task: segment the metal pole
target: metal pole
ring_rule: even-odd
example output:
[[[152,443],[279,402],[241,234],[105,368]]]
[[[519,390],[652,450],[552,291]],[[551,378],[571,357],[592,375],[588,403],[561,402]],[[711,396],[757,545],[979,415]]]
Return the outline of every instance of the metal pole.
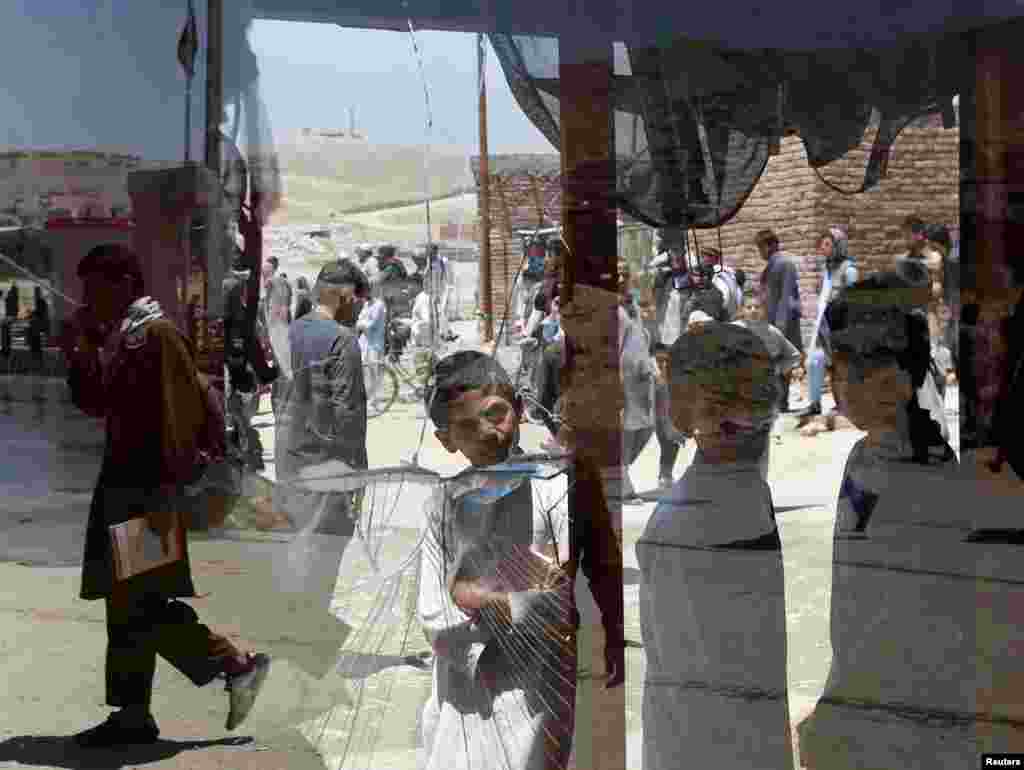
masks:
[[[478,50],[480,164],[479,168],[480,182],[479,200],[480,204],[481,253],[480,272],[480,309],[484,316],[483,333],[482,337],[485,342],[492,342],[494,333],[490,234],[491,230],[490,211],[490,184],[487,127],[486,78],[486,39],[481,32],[477,38]]]

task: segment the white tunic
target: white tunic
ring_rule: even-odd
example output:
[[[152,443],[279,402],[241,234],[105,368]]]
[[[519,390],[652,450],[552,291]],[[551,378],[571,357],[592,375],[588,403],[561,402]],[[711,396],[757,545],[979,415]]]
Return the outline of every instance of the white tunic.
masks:
[[[846,465],[835,525],[831,620],[833,659],[826,688],[814,712],[800,727],[801,756],[807,767],[832,769],[875,767],[954,770],[975,766],[982,751],[1007,751],[1014,728],[986,723],[995,715],[1020,721],[1024,713],[1019,677],[1019,652],[1024,633],[1017,608],[1024,597],[1024,572],[1017,546],[967,542],[971,531],[1019,525],[1020,504],[978,494],[979,484],[953,461],[922,465],[902,461],[910,449],[873,450],[862,441],[856,445]],[[1017,746],[1024,735],[1017,726]]]
[[[641,570],[640,613],[647,664],[643,701],[643,770],[676,770],[687,767],[791,770],[793,765],[786,684],[786,646],[783,566],[769,489],[756,463],[709,466],[697,459],[656,508],[636,549]]]
[[[426,770],[544,770],[565,765],[571,746],[575,692],[575,650],[530,629],[490,629],[476,623],[453,603],[450,592],[455,576],[476,576],[505,590],[523,590],[527,563],[538,559],[537,553],[556,541],[561,562],[568,562],[567,478],[563,475],[548,480],[526,479],[495,506],[468,513],[453,502],[451,491],[438,493],[430,511],[421,562],[419,617],[425,633],[436,652],[433,691],[423,711],[422,730]],[[493,690],[473,675],[473,665],[486,654],[500,674]],[[562,599],[567,610],[572,604],[571,588]],[[555,738],[554,745],[545,738],[548,734]]]

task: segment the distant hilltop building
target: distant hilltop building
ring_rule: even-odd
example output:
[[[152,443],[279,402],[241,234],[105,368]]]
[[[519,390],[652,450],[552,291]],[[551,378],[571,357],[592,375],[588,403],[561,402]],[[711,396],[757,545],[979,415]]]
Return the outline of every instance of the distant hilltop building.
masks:
[[[356,108],[349,108],[349,125],[347,129],[321,129],[305,128],[300,132],[304,141],[351,141],[364,142],[368,141],[368,137],[362,130],[357,128],[356,121]]]

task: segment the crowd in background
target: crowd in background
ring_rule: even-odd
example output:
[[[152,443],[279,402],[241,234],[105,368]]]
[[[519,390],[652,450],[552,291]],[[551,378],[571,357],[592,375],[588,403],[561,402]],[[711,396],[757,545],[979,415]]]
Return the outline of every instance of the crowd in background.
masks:
[[[623,260],[619,265],[621,345],[620,356],[626,403],[624,423],[627,468],[655,434],[660,447],[659,478],[662,488],[670,487],[683,436],[670,424],[667,379],[668,349],[691,324],[709,321],[730,322],[751,317],[746,271],[730,268],[719,248],[704,244],[695,256],[681,231],[662,230],[656,258],[638,275]],[[816,246],[821,265],[813,327],[805,350],[799,261],[782,250],[779,238],[770,229],[758,232],[754,242],[765,264],[759,283],[759,317],[776,328],[799,353],[807,381],[808,401],[797,417],[801,425],[822,414],[822,401],[827,377],[833,373],[832,349],[826,309],[843,291],[868,275],[862,275],[844,227],[834,226],[821,233]],[[932,298],[922,311],[927,317],[934,361],[929,379],[922,384],[919,400],[935,417],[944,440],[950,436],[943,412],[946,383],[954,377],[958,335],[958,289],[959,267],[947,228],[909,217],[904,224],[907,252],[894,255],[891,269],[913,285],[926,288]],[[558,422],[560,379],[567,343],[560,319],[561,243],[551,240],[544,260],[537,265],[536,249],[529,249],[517,309],[528,382],[537,402],[530,415],[540,423],[548,416]],[[791,412],[792,379],[800,367],[779,374],[782,413]],[[835,376],[831,376],[834,407],[824,415],[833,429],[841,407]],[[634,492],[626,472],[620,493],[629,498]],[[541,447],[556,452],[561,446],[553,435]],[[639,347],[631,344],[634,339],[644,341]]]
[[[435,244],[429,244],[413,255],[414,271],[409,272],[393,244],[380,245],[375,256],[371,246],[364,244],[357,248],[354,260],[343,257],[328,264],[334,266],[345,265],[354,284],[354,312],[335,321],[350,330],[357,342],[364,368],[360,375],[369,400],[374,398],[386,356],[400,357],[409,345],[413,350],[416,377],[426,382],[433,341],[451,342],[457,339],[449,327],[454,314],[454,277],[451,265]],[[260,298],[253,327],[247,321],[248,269],[238,261],[224,284],[227,405],[232,440],[253,470],[264,468],[263,449],[258,431],[252,425],[263,389],[270,388],[273,415],[280,417],[284,399],[293,389],[296,372],[294,331],[305,327],[299,322],[322,309],[319,300],[320,286],[311,286],[303,275],[293,282],[280,269],[279,259],[272,255],[263,260],[260,279]]]
[[[910,219],[906,225],[908,249],[886,269],[861,277],[843,228],[831,227],[819,237],[818,252],[824,263],[809,352],[804,353],[799,268],[770,229],[758,232],[754,241],[764,261],[758,319],[747,318],[746,276],[723,265],[723,254],[709,246],[693,257],[670,232],[648,277],[619,264],[619,294],[577,285],[570,307],[562,304],[560,248],[549,250],[525,323],[535,348],[533,415],[554,434],[546,448],[575,454],[582,485],[589,458],[597,458],[604,498],[634,498],[629,469],[654,435],[661,448],[661,495],[635,548],[640,571],[640,625],[645,652],[643,766],[648,770],[677,768],[681,755],[737,767],[792,768],[782,545],[767,471],[773,426],[790,401],[793,374],[803,360],[815,378],[830,375],[838,411],[864,434],[849,453],[837,495],[830,608],[832,664],[823,697],[799,726],[800,755],[806,767],[880,767],[903,745],[958,767],[976,753],[969,738],[953,737],[942,720],[889,720],[880,731],[877,709],[944,715],[971,729],[994,716],[969,693],[981,683],[980,656],[1001,681],[1015,662],[976,629],[977,581],[1003,580],[1009,560],[999,556],[979,568],[985,550],[1007,546],[1007,510],[962,499],[964,473],[949,439],[942,396],[960,350],[958,337],[945,332],[958,295],[948,231]],[[89,303],[79,314],[69,382],[76,406],[107,419],[109,442],[87,534],[82,597],[107,599],[111,719],[76,737],[84,746],[155,740],[159,732],[149,710],[155,657],[166,652],[196,685],[222,675],[230,684],[228,730],[242,723],[270,663],[206,629],[178,598],[195,595],[186,561],[121,596],[113,587],[104,531],[145,509],[148,524],[166,535],[182,487],[192,483],[205,402],[187,343],[145,291],[137,258],[122,247],[101,247],[80,266]],[[572,743],[575,654],[573,562],[537,562],[539,551],[562,553],[567,512],[512,493],[489,497],[453,520],[427,510],[417,613],[433,652],[435,695],[424,708],[424,746],[433,769],[483,751],[515,728],[530,751],[509,764],[518,770],[563,765]],[[388,354],[386,272],[397,271],[386,252],[374,267],[344,258],[325,264],[312,287],[291,283],[270,257],[263,266],[261,306],[248,308],[247,275],[239,263],[226,282],[228,401],[235,441],[252,463],[263,454],[250,420],[262,385],[271,386],[275,417],[275,505],[301,529],[321,538],[308,556],[318,564],[295,589],[329,610],[343,556],[359,519],[358,493],[301,490],[294,482],[306,468],[336,461],[355,471],[367,470],[368,364]],[[479,467],[502,463],[518,448],[522,390],[491,356],[464,350],[439,361],[422,399],[441,445]],[[581,563],[602,612],[609,683],[622,684],[625,645],[620,582],[611,587],[589,553]],[[993,421],[1002,461],[1023,467],[1007,428],[1020,408],[1020,341],[1008,333],[1011,344]],[[437,340],[438,270],[425,253],[414,297],[390,296],[408,307],[413,342]],[[516,569],[544,569],[542,585],[504,587],[487,572],[501,549]],[[590,526],[586,548],[621,548],[622,522],[610,515]],[[489,505],[521,505],[534,527],[511,527],[516,516],[473,517]],[[673,473],[680,446],[693,439],[698,450],[680,478]],[[816,380],[801,420],[820,415],[823,380]],[[544,706],[525,719],[524,701],[551,696],[565,707]],[[593,424],[620,397],[622,423]],[[529,655],[568,676],[536,676]],[[1006,613],[1011,591],[994,592],[997,611]],[[618,354],[618,381],[611,381],[606,356]],[[601,430],[614,440],[616,451],[600,450]],[[463,711],[455,694],[473,699],[475,710]],[[144,467],[143,486],[124,472]],[[560,501],[565,491],[537,482]]]

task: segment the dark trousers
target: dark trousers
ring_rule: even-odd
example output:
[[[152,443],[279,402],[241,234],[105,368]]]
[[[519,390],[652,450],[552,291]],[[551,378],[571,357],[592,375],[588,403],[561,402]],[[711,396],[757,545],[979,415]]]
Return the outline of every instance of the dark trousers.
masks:
[[[660,449],[659,476],[670,476],[673,472],[681,446],[676,440],[676,432],[671,424],[671,418],[669,410],[669,389],[667,385],[659,385],[656,389],[655,432]]]
[[[552,413],[560,394],[560,372],[562,360],[562,346],[558,344],[551,344],[546,346],[536,365],[535,372],[536,391],[538,399],[545,410]]]
[[[227,638],[216,634],[200,622],[194,609],[183,602],[154,595],[139,595],[121,591],[106,600],[108,642],[106,656],[106,699],[108,705],[119,708],[132,707],[150,709],[157,654],[165,659],[197,686],[209,684],[224,668],[225,658],[241,654]]]
[[[12,346],[13,325],[10,319],[6,319],[0,323],[0,334],[2,334],[2,340],[0,340],[0,347],[4,356],[8,356],[11,354]]]
[[[778,377],[780,393],[780,410],[785,412],[789,410],[791,375],[792,374],[787,373],[785,374],[779,374]]]

